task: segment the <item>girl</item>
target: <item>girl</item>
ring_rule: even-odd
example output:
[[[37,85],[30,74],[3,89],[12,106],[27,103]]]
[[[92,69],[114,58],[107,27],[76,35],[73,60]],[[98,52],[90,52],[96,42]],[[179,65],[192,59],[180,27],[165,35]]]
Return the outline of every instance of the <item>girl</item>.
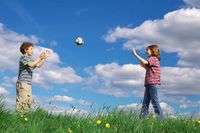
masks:
[[[139,56],[134,48],[132,50],[133,54],[140,62],[142,67],[143,67],[146,69],[145,80],[144,84],[145,88],[144,96],[143,100],[142,107],[140,115],[140,118],[144,118],[147,117],[149,110],[149,106],[150,100],[152,104],[155,112],[160,118],[164,118],[163,117],[162,111],[158,100],[157,90],[160,84],[160,74],[161,76],[160,67],[160,54],[159,49],[157,45],[151,45],[146,48],[146,52],[148,59],[146,60]]]

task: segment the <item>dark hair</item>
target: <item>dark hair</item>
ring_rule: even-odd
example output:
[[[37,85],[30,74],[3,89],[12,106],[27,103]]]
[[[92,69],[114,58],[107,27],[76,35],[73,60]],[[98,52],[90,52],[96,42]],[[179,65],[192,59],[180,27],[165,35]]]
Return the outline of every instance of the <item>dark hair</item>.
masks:
[[[148,48],[151,52],[151,56],[153,56],[157,57],[160,62],[161,57],[160,59],[160,51],[158,46],[156,45],[150,45],[145,49],[148,50]]]
[[[30,42],[23,42],[20,47],[20,52],[23,54],[25,54],[25,50],[32,46],[33,48],[33,44]]]

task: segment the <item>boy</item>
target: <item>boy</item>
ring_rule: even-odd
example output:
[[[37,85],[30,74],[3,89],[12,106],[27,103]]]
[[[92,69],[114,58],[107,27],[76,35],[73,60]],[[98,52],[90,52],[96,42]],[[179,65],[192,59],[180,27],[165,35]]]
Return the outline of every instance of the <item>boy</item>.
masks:
[[[33,52],[33,44],[29,42],[23,42],[20,47],[20,51],[23,55],[21,57],[19,61],[19,68],[18,79],[16,85],[16,95],[17,93],[16,100],[16,112],[19,113],[24,113],[29,112],[32,104],[32,77],[33,69],[38,68],[39,68],[43,65],[45,60],[49,55],[48,51],[46,51],[42,52],[38,58],[39,59],[37,59],[33,61],[30,57],[32,56]]]

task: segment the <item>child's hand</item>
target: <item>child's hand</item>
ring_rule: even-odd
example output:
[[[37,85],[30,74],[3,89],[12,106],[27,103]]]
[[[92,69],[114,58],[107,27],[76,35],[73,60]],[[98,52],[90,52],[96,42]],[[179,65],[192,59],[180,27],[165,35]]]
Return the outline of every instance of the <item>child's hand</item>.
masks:
[[[44,59],[44,52],[42,52],[39,57],[39,58]]]
[[[45,50],[47,51],[45,51],[40,54],[40,58],[42,59],[46,59],[49,55],[49,51]]]
[[[45,50],[47,51],[42,52],[44,53],[44,59],[46,59],[49,55],[49,51]]]
[[[132,53],[135,57],[137,54],[135,48],[132,48],[132,52],[134,53]]]

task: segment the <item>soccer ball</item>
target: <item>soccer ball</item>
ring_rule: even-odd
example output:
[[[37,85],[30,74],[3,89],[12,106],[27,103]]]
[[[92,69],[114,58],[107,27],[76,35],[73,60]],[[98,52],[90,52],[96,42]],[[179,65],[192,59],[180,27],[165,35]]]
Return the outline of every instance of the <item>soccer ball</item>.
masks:
[[[79,37],[77,37],[75,41],[75,42],[77,45],[81,45],[85,43],[84,42],[83,38]]]

